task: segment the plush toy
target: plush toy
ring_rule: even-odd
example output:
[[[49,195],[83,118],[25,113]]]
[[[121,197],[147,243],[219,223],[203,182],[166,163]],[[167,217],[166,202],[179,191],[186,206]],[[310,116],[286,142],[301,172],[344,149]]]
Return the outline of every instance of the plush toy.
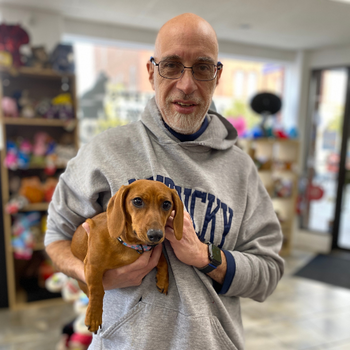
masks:
[[[19,192],[19,194],[27,198],[30,203],[40,203],[44,201],[45,194],[41,183],[39,177],[35,176],[31,177],[23,178],[21,182],[21,186]]]
[[[13,66],[18,67],[23,65],[21,58],[20,50],[19,50],[22,45],[29,43],[29,37],[26,31],[19,25],[12,25],[0,24],[0,51],[4,51],[10,53],[12,57]]]
[[[4,96],[1,101],[1,105],[4,117],[18,117],[18,110],[16,100],[12,98]]]
[[[52,99],[51,103],[54,108],[55,118],[62,120],[70,120],[74,118],[73,104],[72,101],[71,94],[69,93],[62,93],[64,94],[59,94],[59,95]]]
[[[7,152],[4,160],[4,164],[6,168],[13,170],[17,170],[18,166],[18,150],[17,146],[15,142],[11,140],[7,140],[6,145]]]
[[[29,204],[29,202],[27,198],[23,196],[18,195],[14,195],[10,200],[5,206],[5,209],[6,213],[13,215],[13,214],[17,214],[19,210],[23,209],[25,206]]]
[[[30,58],[28,60],[27,65],[32,67],[41,69],[46,68],[50,68],[49,57],[44,47],[45,46],[36,46],[38,47],[33,47],[31,48],[32,54]]]
[[[31,227],[40,223],[40,212],[30,212],[32,213],[21,214],[17,215],[14,220],[12,227],[12,244],[14,251],[14,258],[19,259],[30,260],[32,256],[35,240],[31,231]]]
[[[68,45],[58,44],[53,51],[50,57],[50,63],[52,64],[52,68],[60,72],[69,73],[74,73],[75,68],[74,61],[74,56],[73,49],[72,45]]]
[[[53,119],[55,115],[54,107],[52,106],[51,101],[50,99],[46,98],[38,102],[35,109],[37,115],[43,118],[49,119]]]
[[[21,117],[26,118],[31,118],[35,117],[35,115],[34,102],[29,97],[29,92],[28,90],[24,90],[23,92],[22,90],[22,94],[18,101],[20,106],[20,113]]]
[[[30,163],[31,154],[32,150],[32,145],[29,140],[25,139],[22,139],[19,146],[18,157],[18,168],[22,169],[26,169],[29,167]]]

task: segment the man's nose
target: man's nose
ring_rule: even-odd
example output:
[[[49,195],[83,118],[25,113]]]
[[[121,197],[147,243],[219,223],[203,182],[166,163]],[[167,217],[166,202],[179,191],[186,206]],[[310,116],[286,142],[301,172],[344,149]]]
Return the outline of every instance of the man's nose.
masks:
[[[180,90],[185,94],[188,95],[192,93],[197,89],[197,85],[192,73],[192,69],[190,68],[185,68],[185,70],[183,74],[179,79],[177,82],[176,87]]]

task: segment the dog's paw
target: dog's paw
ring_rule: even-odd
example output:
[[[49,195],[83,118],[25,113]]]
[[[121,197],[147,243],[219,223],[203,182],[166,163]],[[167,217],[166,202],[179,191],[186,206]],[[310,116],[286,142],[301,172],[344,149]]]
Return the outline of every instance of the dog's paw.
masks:
[[[97,332],[100,327],[102,328],[102,312],[93,312],[88,308],[85,319],[85,324],[90,332],[97,334]]]
[[[164,294],[167,295],[168,293],[168,283],[162,283],[162,284],[157,281],[157,284],[156,285],[159,292]]]

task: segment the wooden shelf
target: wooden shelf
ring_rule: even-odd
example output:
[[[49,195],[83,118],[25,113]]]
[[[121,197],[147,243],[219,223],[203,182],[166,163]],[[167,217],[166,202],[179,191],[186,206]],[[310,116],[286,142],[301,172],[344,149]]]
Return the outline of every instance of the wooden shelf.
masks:
[[[13,76],[18,76],[18,75],[31,77],[38,78],[49,78],[62,79],[62,77],[65,77],[74,78],[74,74],[68,73],[63,73],[63,74],[52,69],[45,69],[30,67],[25,67],[23,66],[18,68],[10,67],[11,68],[0,66],[0,72],[7,73]]]
[[[72,127],[76,125],[76,120],[63,120],[53,119],[37,118],[39,117],[33,118],[22,118],[20,117],[16,118],[4,117],[2,122],[6,125],[14,125],[35,126],[39,126],[60,127],[68,127],[66,126]]]
[[[45,202],[43,203],[34,203],[26,205],[25,207],[20,210],[21,212],[36,211],[47,211],[48,209],[49,203]]]

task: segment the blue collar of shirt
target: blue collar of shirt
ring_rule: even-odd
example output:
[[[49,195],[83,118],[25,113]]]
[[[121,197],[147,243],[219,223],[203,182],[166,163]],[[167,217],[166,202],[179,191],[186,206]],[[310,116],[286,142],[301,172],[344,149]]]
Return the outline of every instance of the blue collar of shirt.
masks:
[[[187,141],[193,141],[203,134],[209,124],[207,116],[206,116],[199,130],[193,134],[188,135],[179,133],[175,131],[168,125],[163,121],[165,126],[169,132],[177,138],[182,142]]]

